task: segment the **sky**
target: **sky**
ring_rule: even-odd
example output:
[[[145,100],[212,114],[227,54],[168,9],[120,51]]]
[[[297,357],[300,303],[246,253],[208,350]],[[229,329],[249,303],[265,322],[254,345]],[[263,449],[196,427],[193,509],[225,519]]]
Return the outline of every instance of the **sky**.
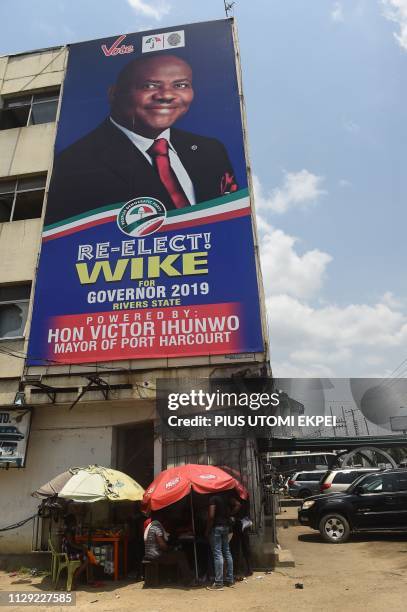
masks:
[[[388,377],[407,374],[407,230],[406,113],[407,87],[407,0],[236,0],[232,11],[238,26],[248,127],[250,160],[253,176],[270,336],[271,364],[275,376]],[[222,0],[14,0],[13,4],[0,0],[0,55],[137,31],[225,17]]]

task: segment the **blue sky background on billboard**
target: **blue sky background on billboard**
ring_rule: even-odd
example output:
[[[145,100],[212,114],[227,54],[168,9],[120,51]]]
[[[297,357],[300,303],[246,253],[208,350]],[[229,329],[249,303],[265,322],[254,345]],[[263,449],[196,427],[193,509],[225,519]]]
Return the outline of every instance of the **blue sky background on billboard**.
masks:
[[[404,265],[407,260],[406,213],[407,173],[402,171],[405,164],[407,77],[407,0],[316,0],[306,3],[301,0],[237,0],[233,11],[238,23],[249,131],[249,142],[262,249],[262,262],[270,324],[272,365],[276,376],[324,375],[329,376],[381,376],[390,374],[407,356],[407,285]],[[14,0],[13,6],[3,2],[0,6],[0,53],[5,54],[141,30],[224,17],[223,0],[192,2],[188,0],[45,0]]]

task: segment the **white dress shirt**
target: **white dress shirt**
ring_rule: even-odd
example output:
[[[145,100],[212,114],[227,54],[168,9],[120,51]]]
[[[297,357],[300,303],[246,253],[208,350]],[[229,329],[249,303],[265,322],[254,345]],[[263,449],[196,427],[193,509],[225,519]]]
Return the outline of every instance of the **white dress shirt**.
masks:
[[[175,174],[181,186],[191,205],[195,204],[196,202],[193,184],[188,174],[170,141],[170,129],[168,128],[156,137],[166,139],[169,145],[169,158],[171,167]],[[110,121],[120,130],[122,131],[144,156],[151,165],[153,165],[153,160],[147,151],[154,144],[154,139],[147,138],[135,133],[119,124],[110,116]]]

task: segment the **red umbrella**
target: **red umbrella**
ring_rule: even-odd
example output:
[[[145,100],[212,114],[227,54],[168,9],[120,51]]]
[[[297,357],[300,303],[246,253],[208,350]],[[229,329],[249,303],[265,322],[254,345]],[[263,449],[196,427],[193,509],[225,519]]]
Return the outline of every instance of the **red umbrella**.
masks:
[[[191,514],[194,542],[195,575],[198,580],[198,571],[192,491],[201,494],[207,494],[235,489],[243,499],[247,499],[248,495],[247,490],[231,475],[217,467],[207,465],[187,464],[167,469],[160,473],[145,491],[142,502],[142,510],[147,511],[156,511],[166,507],[182,499],[190,494]]]
[[[172,504],[180,500],[189,494],[192,490],[200,494],[205,494],[235,489],[243,499],[247,499],[248,495],[247,491],[238,480],[218,467],[206,465],[188,464],[167,469],[159,474],[150,486],[146,490],[143,497],[142,506],[145,511],[156,511]]]
[[[219,468],[232,476],[237,480],[237,486],[235,487],[238,493],[239,497],[243,500],[248,500],[249,494],[246,488],[242,483],[242,474],[237,470],[223,465]]]

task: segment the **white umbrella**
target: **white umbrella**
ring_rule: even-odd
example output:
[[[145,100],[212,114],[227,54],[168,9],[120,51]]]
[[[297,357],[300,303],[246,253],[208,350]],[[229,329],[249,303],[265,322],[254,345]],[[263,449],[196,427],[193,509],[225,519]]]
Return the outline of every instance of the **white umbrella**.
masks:
[[[74,467],[59,475],[35,491],[33,495],[40,498],[44,498],[56,496],[76,502],[95,502],[103,500],[118,501],[139,501],[143,498],[144,490],[138,483],[129,476],[122,472],[113,469],[95,465],[91,465],[86,467]]]

